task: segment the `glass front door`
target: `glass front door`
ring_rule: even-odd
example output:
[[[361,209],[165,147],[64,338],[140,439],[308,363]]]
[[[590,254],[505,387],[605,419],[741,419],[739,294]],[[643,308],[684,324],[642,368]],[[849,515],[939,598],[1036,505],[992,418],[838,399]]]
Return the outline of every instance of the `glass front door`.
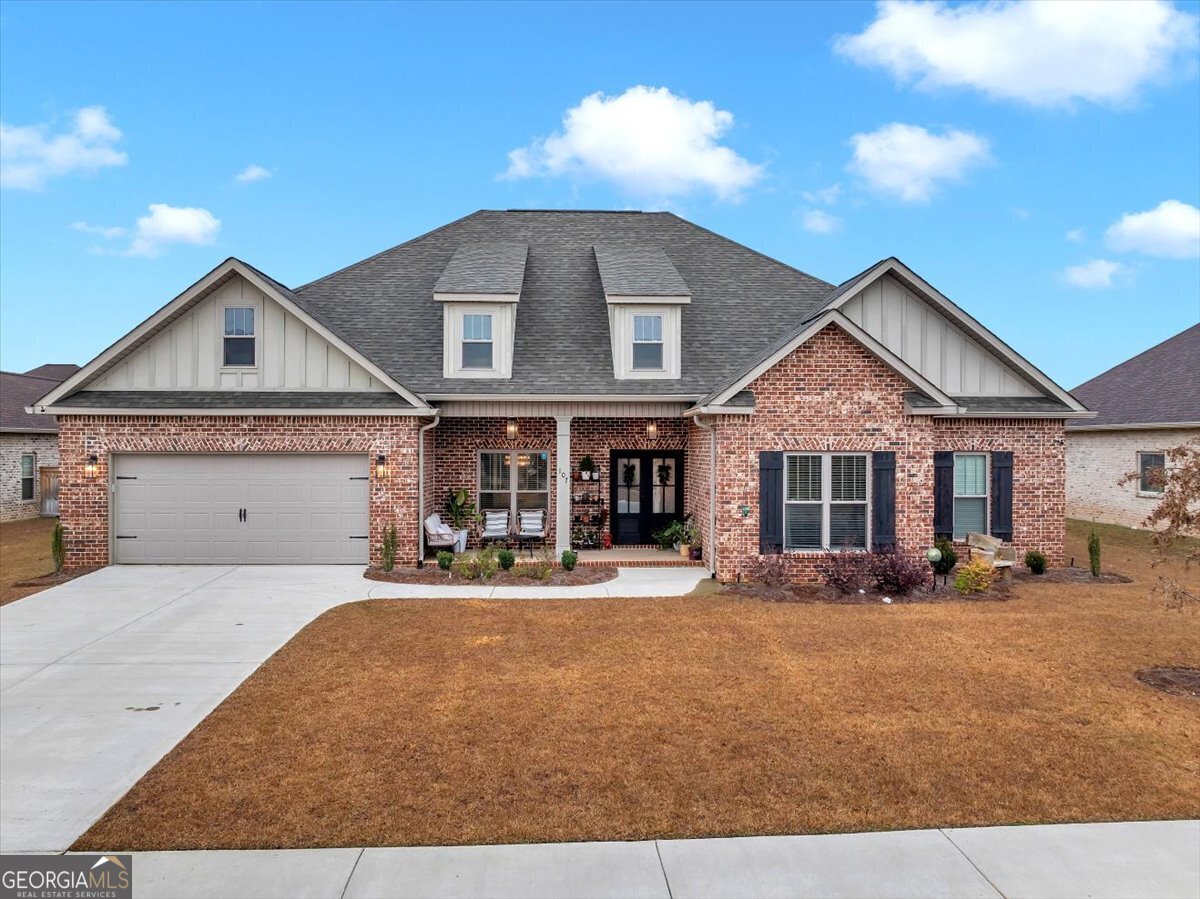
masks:
[[[654,542],[652,534],[683,515],[683,457],[681,451],[648,451],[612,451],[610,468],[611,476],[612,537],[614,545],[649,544]]]

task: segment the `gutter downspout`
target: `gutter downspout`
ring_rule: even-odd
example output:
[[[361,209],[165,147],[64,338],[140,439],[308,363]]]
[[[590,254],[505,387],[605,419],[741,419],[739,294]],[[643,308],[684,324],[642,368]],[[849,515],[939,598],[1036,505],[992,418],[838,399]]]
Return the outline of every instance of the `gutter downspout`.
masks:
[[[423,568],[426,549],[425,545],[424,526],[425,515],[424,502],[424,437],[426,432],[437,426],[440,420],[440,410],[435,410],[432,421],[420,427],[418,434],[418,550],[417,568]]]
[[[711,424],[703,423],[701,414],[695,414],[693,420],[697,426],[709,432],[710,448],[710,518],[709,525],[710,543],[708,555],[710,575],[712,579],[716,579],[716,567],[717,521],[716,504],[717,494],[716,481],[717,459],[717,449],[715,432]]]

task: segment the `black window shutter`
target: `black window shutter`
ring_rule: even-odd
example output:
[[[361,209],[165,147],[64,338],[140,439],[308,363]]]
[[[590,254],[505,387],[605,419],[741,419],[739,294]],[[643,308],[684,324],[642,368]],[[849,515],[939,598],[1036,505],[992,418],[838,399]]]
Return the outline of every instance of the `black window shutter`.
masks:
[[[1012,499],[1013,467],[1013,452],[1001,452],[991,452],[991,535],[1002,540],[1011,541],[1013,534]]]
[[[759,453],[759,466],[760,554],[774,554],[782,552],[783,546],[783,453],[776,451]]]
[[[872,549],[877,552],[886,551],[895,547],[896,543],[895,512],[895,452],[873,452],[871,456],[872,466]]]
[[[953,499],[954,453],[949,451],[939,451],[934,453],[934,528],[935,539],[952,539],[953,531]]]

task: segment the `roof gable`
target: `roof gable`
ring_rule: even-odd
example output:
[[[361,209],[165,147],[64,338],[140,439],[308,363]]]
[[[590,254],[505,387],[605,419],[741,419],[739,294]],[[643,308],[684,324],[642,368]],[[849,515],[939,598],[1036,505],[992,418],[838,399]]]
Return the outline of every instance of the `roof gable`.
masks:
[[[54,418],[27,413],[25,409],[61,381],[58,377],[47,378],[26,373],[0,372],[0,432],[17,433],[57,433],[57,427]]]

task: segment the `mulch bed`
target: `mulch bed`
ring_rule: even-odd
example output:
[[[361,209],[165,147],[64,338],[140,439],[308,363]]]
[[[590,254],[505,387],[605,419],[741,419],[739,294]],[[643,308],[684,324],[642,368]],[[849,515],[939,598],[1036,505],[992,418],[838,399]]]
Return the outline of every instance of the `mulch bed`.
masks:
[[[101,566],[88,567],[74,569],[57,573],[52,573],[16,582],[12,586],[21,588],[30,587],[42,589],[62,584],[87,574],[100,570]]]
[[[987,593],[963,595],[954,588],[952,578],[949,584],[943,585],[939,576],[937,585],[931,591],[928,587],[903,595],[882,593],[874,590],[844,594],[828,586],[808,584],[790,584],[771,586],[755,583],[726,584],[722,595],[772,602],[812,604],[876,605],[884,604],[885,597],[895,604],[939,603],[965,601],[972,602],[1004,601],[1011,598],[1009,587],[1005,582],[997,581]]]
[[[1041,575],[1035,575],[1026,567],[1014,567],[1014,579],[1022,581],[1026,580],[1068,584],[1128,584],[1134,582],[1131,578],[1115,573],[1102,571],[1099,577],[1093,577],[1089,569],[1078,567],[1069,567],[1049,568]]]
[[[423,569],[411,568],[395,569],[389,573],[372,567],[364,572],[364,578],[393,583],[450,586],[574,586],[595,584],[609,581],[617,577],[617,569],[613,567],[577,567],[571,571],[555,568],[548,579],[536,579],[520,572],[520,565],[513,571],[497,570],[493,577],[470,580],[455,572],[449,575],[435,565],[428,565]]]
[[[1156,667],[1137,671],[1134,676],[1144,684],[1172,695],[1188,697],[1194,699],[1200,699],[1200,669],[1184,667]]]

